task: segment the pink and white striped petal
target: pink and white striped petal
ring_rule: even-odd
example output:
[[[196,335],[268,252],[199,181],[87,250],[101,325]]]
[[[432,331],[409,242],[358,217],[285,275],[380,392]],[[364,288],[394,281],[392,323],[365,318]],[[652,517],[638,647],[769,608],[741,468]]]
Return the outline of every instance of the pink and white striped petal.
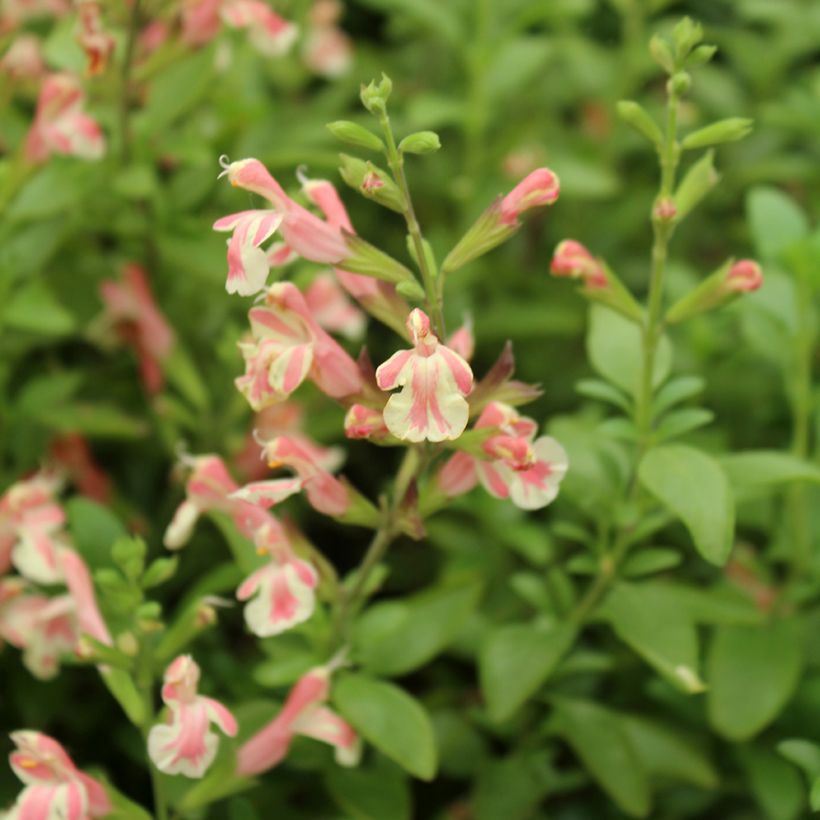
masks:
[[[287,498],[302,490],[303,483],[300,478],[284,478],[250,483],[232,493],[230,498],[244,501],[267,508],[277,505]]]

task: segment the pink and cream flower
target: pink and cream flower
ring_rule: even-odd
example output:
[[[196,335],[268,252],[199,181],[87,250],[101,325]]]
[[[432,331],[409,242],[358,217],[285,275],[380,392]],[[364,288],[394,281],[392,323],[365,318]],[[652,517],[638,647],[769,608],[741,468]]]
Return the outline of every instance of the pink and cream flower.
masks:
[[[89,75],[93,76],[103,73],[106,69],[110,58],[115,48],[116,42],[113,36],[104,29],[101,21],[99,0],[76,0],[80,25],[80,30],[77,38],[87,57],[87,71]]]
[[[759,264],[752,259],[741,259],[731,265],[726,275],[725,286],[729,292],[738,294],[755,291],[763,285],[763,273]]]
[[[229,514],[240,532],[251,539],[258,529],[271,521],[272,517],[258,506],[230,497],[239,487],[230,475],[222,459],[215,455],[183,456],[182,463],[192,469],[186,484],[186,498],[177,509],[164,535],[164,545],[170,549],[179,549],[187,543],[200,516],[212,510]],[[294,487],[293,492],[298,491],[299,487]]]
[[[548,168],[544,167],[535,170],[530,173],[520,182],[501,200],[500,209],[501,221],[505,224],[513,225],[517,224],[520,214],[530,209],[553,204],[558,198],[560,191],[560,185],[557,175]]]
[[[584,245],[572,239],[566,239],[559,243],[555,250],[550,266],[551,274],[558,277],[569,277],[582,280],[583,284],[590,289],[606,288],[609,283],[605,267],[602,262],[594,257]]]
[[[244,608],[244,618],[250,631],[261,638],[279,634],[309,619],[314,612],[316,603],[315,592],[319,580],[317,572],[310,563],[297,557],[281,529],[265,527],[258,531],[254,540],[259,554],[268,554],[271,561],[250,575],[239,587],[236,594],[239,601],[249,601]]]
[[[384,411],[384,421],[391,433],[400,439],[416,442],[427,440],[434,442],[458,438],[465,430],[470,409],[465,398],[472,388],[473,376],[471,368],[461,356],[440,342],[430,328],[429,317],[419,309],[413,309],[406,321],[414,345],[412,349],[398,351],[377,369],[376,378],[379,388],[386,391],[402,388],[399,392],[390,397]]]
[[[198,694],[200,668],[189,654],[177,657],[166,669],[162,691],[162,698],[169,710],[169,719],[167,723],[155,725],[150,731],[147,739],[149,756],[159,770],[167,774],[180,774],[190,778],[201,778],[214,760],[219,746],[219,736],[211,730],[211,724],[215,724],[223,733],[231,737],[236,735],[238,728],[235,718],[227,708],[216,700]]]
[[[33,80],[38,79],[47,71],[42,54],[42,46],[38,36],[31,34],[20,34],[12,42],[5,54],[0,59],[0,72],[8,74],[13,80]]]
[[[327,331],[337,333],[351,340],[360,339],[364,332],[366,323],[365,315],[350,301],[331,273],[318,275],[305,291],[304,295],[308,308],[318,324]]]
[[[288,467],[296,473],[299,486],[304,491],[309,502],[314,509],[326,515],[337,517],[345,514],[351,503],[350,493],[345,485],[328,471],[327,462],[322,459],[322,451],[306,446],[297,438],[290,436],[279,436],[263,444],[265,458],[270,468]],[[295,479],[274,479],[274,480],[254,482],[233,493],[232,497],[251,503],[269,507],[282,500],[283,487],[289,486]]]
[[[0,498],[0,574],[6,572],[12,563],[25,578],[41,584],[51,584],[63,580],[58,558],[58,550],[64,542],[62,530],[67,517],[55,497],[60,483],[55,477],[42,473],[38,473],[11,486]]]
[[[438,475],[438,485],[446,495],[453,497],[469,491],[478,482],[492,495],[498,498],[509,499],[518,507],[529,510],[538,509],[548,505],[555,499],[568,466],[567,455],[563,448],[554,438],[543,436],[536,439],[537,425],[532,419],[520,416],[514,408],[499,402],[491,402],[480,415],[474,429],[494,428],[498,431],[488,437],[482,446],[486,458],[477,458],[465,452],[458,452],[447,462]]]
[[[54,817],[63,820],[87,820],[91,818],[104,817],[113,810],[104,786],[97,780],[79,770],[59,743],[51,737],[32,730],[24,730],[11,733],[11,738],[17,748],[9,755],[10,767],[25,786],[9,813],[3,816],[8,820],[49,820]]]
[[[352,439],[366,439],[374,441],[379,441],[388,437],[390,433],[385,424],[382,411],[359,404],[354,404],[348,410],[345,416],[344,425],[345,437]]]
[[[98,606],[90,571],[86,563],[79,553],[72,549],[64,548],[59,553],[60,562],[68,592],[71,599],[79,633],[89,635],[99,642],[109,646],[113,644],[110,632]]]
[[[85,97],[80,81],[69,73],[48,75],[43,81],[38,99],[34,120],[25,142],[24,153],[28,162],[39,163],[44,161],[53,153],[76,156],[88,160],[99,160],[105,152],[105,139],[98,123],[83,111]]]
[[[104,280],[100,286],[100,295],[104,305],[103,323],[111,327],[124,343],[132,346],[137,355],[142,380],[146,390],[153,395],[162,388],[164,381],[162,363],[169,355],[174,343],[174,333],[165,317],[156,304],[146,272],[137,264],[130,263],[123,266],[121,279],[117,280]]]
[[[287,53],[298,36],[298,26],[278,15],[262,0],[223,0],[221,8],[221,18],[228,27],[247,30],[249,40],[255,49],[264,56],[271,57],[281,56]]]
[[[23,652],[23,661],[28,670],[37,678],[43,680],[51,679],[58,673],[61,656],[72,651],[76,645],[78,637],[72,597],[64,595],[52,598],[30,592],[25,580],[14,577],[0,578],[0,638]]]
[[[294,685],[278,715],[269,723],[252,737],[239,749],[237,761],[237,773],[242,776],[254,776],[275,767],[285,758],[295,735],[301,735],[325,742],[335,748],[337,761],[340,765],[351,766],[358,764],[361,752],[361,745],[359,737],[350,725],[325,705],[329,696],[331,671],[329,667],[318,667],[309,671]]]
[[[321,391],[334,398],[341,398],[359,392],[363,386],[357,363],[317,323],[300,291],[292,283],[282,282],[269,287],[264,303],[251,308],[249,313],[253,342],[239,343],[246,363],[246,373],[236,380],[236,385],[257,412],[272,403],[284,400],[308,377]]]

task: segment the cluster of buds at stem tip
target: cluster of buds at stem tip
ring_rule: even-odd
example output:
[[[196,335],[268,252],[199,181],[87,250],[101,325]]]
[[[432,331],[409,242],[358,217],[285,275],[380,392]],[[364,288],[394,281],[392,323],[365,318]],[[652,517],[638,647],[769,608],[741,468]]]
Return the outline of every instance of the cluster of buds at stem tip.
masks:
[[[557,175],[547,167],[534,170],[520,182],[506,195],[495,200],[469,229],[450,252],[442,265],[442,270],[453,271],[493,249],[516,233],[521,226],[520,215],[528,210],[553,204],[558,198],[560,191],[560,183]]]
[[[580,280],[583,285],[581,292],[585,298],[604,304],[628,318],[639,323],[642,318],[641,308],[626,287],[602,259],[593,256],[585,246],[575,240],[565,239],[556,248],[550,266],[551,275],[558,277],[567,277]]]
[[[689,293],[672,306],[666,314],[665,321],[669,324],[678,323],[701,313],[721,307],[733,301],[743,294],[757,290],[763,283],[763,274],[759,264],[749,258],[736,261],[729,260]]]

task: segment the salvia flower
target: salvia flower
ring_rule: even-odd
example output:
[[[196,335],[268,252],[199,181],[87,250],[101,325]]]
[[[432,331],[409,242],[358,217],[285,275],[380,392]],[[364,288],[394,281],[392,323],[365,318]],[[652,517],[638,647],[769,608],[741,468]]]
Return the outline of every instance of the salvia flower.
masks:
[[[379,441],[388,437],[390,433],[384,421],[383,412],[379,410],[359,404],[354,404],[347,411],[344,422],[344,430],[346,438],[355,439],[367,439],[373,441]]]
[[[548,168],[540,168],[531,172],[508,193],[501,201],[500,209],[501,221],[506,224],[516,224],[521,214],[530,209],[553,204],[558,198],[560,191],[560,185],[557,175]]]
[[[292,283],[276,283],[269,288],[263,303],[252,308],[249,313],[253,342],[239,343],[246,365],[246,373],[236,380],[236,385],[256,411],[260,410],[268,405],[285,399],[308,377],[324,392],[335,399],[358,393],[363,385],[357,364],[316,322],[301,292]]]
[[[452,497],[468,491],[478,482],[492,495],[498,498],[509,499],[518,507],[529,510],[541,508],[551,503],[557,495],[560,484],[569,464],[565,450],[554,438],[546,436],[535,438],[537,426],[533,420],[519,415],[514,408],[499,402],[491,402],[482,412],[475,425],[476,429],[496,428],[497,432],[489,436],[482,445],[485,458],[478,458],[461,451],[451,458],[438,475],[438,487],[447,495]]]
[[[564,276],[582,280],[585,286],[589,288],[607,288],[608,281],[605,268],[599,259],[595,258],[583,244],[571,239],[563,240],[556,248],[550,267],[550,272],[555,276],[562,277]]]
[[[162,363],[170,355],[174,342],[174,334],[167,320],[156,304],[146,271],[138,265],[130,263],[123,266],[121,279],[117,280],[104,280],[100,286],[100,295],[105,308],[102,320],[105,325],[110,325],[123,342],[133,347],[138,359],[141,377],[146,390],[153,395],[162,388],[164,381]]]
[[[7,571],[11,563],[25,577],[38,583],[49,584],[63,580],[58,557],[58,550],[65,542],[62,529],[67,517],[55,496],[61,483],[53,476],[42,472],[11,486],[0,498],[0,573]]]
[[[387,391],[398,387],[402,389],[390,397],[384,411],[384,421],[391,433],[400,439],[416,442],[427,440],[435,442],[458,438],[466,427],[469,409],[465,396],[470,392],[473,384],[472,369],[461,356],[440,342],[430,328],[429,317],[419,309],[413,309],[406,321],[414,345],[413,349],[397,351],[376,370],[378,388]]]
[[[40,78],[47,70],[43,59],[41,42],[37,36],[32,34],[21,34],[14,39],[11,45],[0,60],[0,72],[8,74],[13,80],[28,80]]]
[[[734,293],[740,293],[751,292],[761,287],[763,283],[763,275],[761,267],[755,261],[748,259],[742,259],[734,263],[730,268],[726,276],[726,286],[728,290]]]
[[[26,139],[24,151],[26,159],[30,162],[39,163],[44,161],[53,153],[76,156],[88,160],[101,159],[105,150],[105,139],[98,123],[82,110],[86,98],[78,78],[66,73],[48,75],[43,81],[38,99],[34,120]]]
[[[190,778],[201,778],[213,761],[218,749],[219,736],[211,730],[211,724],[215,724],[225,734],[231,737],[235,736],[238,729],[236,720],[229,710],[216,700],[198,694],[200,668],[190,655],[183,655],[176,658],[166,669],[162,691],[162,699],[170,711],[168,723],[155,725],[150,731],[148,737],[148,755],[159,770],[167,774],[180,774]]]
[[[99,75],[105,71],[116,44],[114,37],[108,32],[104,30],[100,15],[100,2],[96,0],[77,0],[80,29],[77,39],[87,56],[87,73],[92,76]]]
[[[237,761],[237,773],[243,776],[253,776],[273,768],[285,758],[295,735],[301,735],[313,738],[334,746],[338,764],[350,766],[357,765],[360,755],[360,740],[351,726],[325,705],[329,695],[331,667],[318,667],[309,671],[295,684],[278,715],[239,749]]]
[[[305,291],[304,296],[310,312],[319,325],[327,331],[337,333],[349,339],[360,339],[364,332],[366,323],[365,315],[352,303],[339,286],[332,274],[328,273],[317,276]]]
[[[220,13],[222,19],[228,27],[247,30],[249,40],[255,49],[265,56],[270,57],[281,56],[287,53],[298,36],[298,26],[278,15],[262,0],[223,0]]]
[[[103,784],[79,770],[59,743],[51,737],[32,730],[23,730],[11,733],[11,738],[17,748],[9,755],[10,767],[25,786],[11,810],[5,817],[9,820],[86,820],[90,818],[104,817],[113,810]]]
[[[297,557],[281,528],[273,527],[263,527],[256,533],[255,542],[258,553],[270,555],[270,561],[243,581],[236,594],[239,601],[250,601],[244,608],[245,622],[252,633],[260,637],[267,637],[279,634],[309,619],[315,610],[315,590],[319,581],[317,572],[310,563]]]
[[[229,514],[240,532],[251,538],[257,529],[269,522],[270,516],[258,506],[229,497],[239,486],[230,475],[222,459],[215,455],[183,456],[183,463],[192,469],[186,484],[186,498],[177,509],[164,535],[164,545],[170,549],[179,549],[187,543],[200,516],[212,510]]]

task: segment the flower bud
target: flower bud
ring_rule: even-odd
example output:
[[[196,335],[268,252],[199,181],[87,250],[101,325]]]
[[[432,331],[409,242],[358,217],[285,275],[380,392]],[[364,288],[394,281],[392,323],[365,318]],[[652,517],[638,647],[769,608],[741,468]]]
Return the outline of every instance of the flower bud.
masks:
[[[701,313],[721,307],[733,301],[741,295],[758,289],[763,283],[763,275],[760,267],[754,260],[744,259],[736,262],[729,260],[693,290],[673,305],[667,313],[665,320],[668,324],[678,323]]]
[[[345,238],[349,253],[344,259],[340,260],[338,267],[346,271],[365,275],[396,284],[408,282],[413,284],[417,283],[412,271],[362,238],[356,235],[345,233]]]
[[[381,139],[367,129],[353,122],[341,120],[329,123],[326,127],[330,130],[332,134],[343,142],[368,150],[380,152],[384,150],[384,145]]]
[[[620,117],[634,128],[654,145],[658,146],[662,143],[663,139],[660,129],[645,109],[636,102],[628,100],[622,100],[617,103],[617,110]]]
[[[501,202],[501,215],[502,221],[508,224],[516,223],[521,213],[532,208],[553,204],[558,198],[560,191],[560,183],[556,174],[547,168],[539,168],[529,174],[504,197]]]
[[[670,95],[681,96],[689,91],[691,84],[691,76],[685,71],[678,71],[670,78],[667,84],[667,90]]]
[[[344,422],[344,430],[346,438],[355,439],[367,439],[377,441],[381,441],[390,435],[384,421],[382,411],[359,404],[354,404],[348,409]]]
[[[346,154],[340,154],[341,165],[340,174],[345,182],[364,196],[398,213],[404,213],[404,199],[400,190],[388,173],[374,164]]]
[[[398,147],[401,152],[415,154],[426,154],[438,151],[441,147],[441,143],[438,134],[432,131],[421,131],[409,135],[401,140]]]
[[[674,194],[674,200],[677,211],[677,220],[679,221],[691,211],[709,192],[718,182],[720,178],[713,165],[713,152],[709,151],[690,168],[682,180]]]
[[[750,133],[752,129],[753,120],[747,118],[733,117],[715,122],[688,135],[682,140],[682,149],[689,150],[707,147],[717,144],[741,140]]]
[[[387,100],[388,100],[392,91],[392,82],[388,76],[383,73],[381,80],[377,86],[375,80],[370,82],[367,86],[362,85],[360,91],[360,98],[365,108],[372,113],[377,115],[385,113]]]
[[[677,212],[675,201],[668,197],[664,197],[656,201],[653,210],[653,219],[665,222],[669,222],[676,218]]]

